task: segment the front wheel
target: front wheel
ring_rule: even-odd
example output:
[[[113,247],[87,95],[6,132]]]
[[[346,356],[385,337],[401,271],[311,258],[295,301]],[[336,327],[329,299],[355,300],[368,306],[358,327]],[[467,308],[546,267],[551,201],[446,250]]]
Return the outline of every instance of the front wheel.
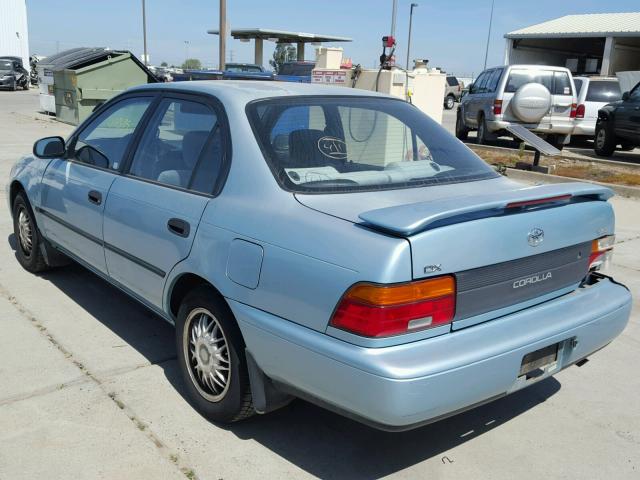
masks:
[[[477,136],[477,144],[484,145],[486,145],[488,141],[487,138],[487,128],[486,121],[483,115],[479,119],[478,123]]]
[[[594,150],[597,155],[609,157],[614,153],[616,146],[615,137],[605,123],[598,123],[596,127],[594,143]]]
[[[231,423],[251,416],[255,411],[253,407],[246,360],[244,342],[238,326],[227,304],[213,290],[206,288],[198,288],[187,295],[180,307],[176,324],[176,343],[179,367],[190,399],[199,412],[210,420],[223,423]]]
[[[35,273],[49,269],[42,251],[41,244],[43,241],[38,230],[33,213],[28,201],[23,193],[18,193],[13,203],[13,216],[14,236],[16,240],[16,257],[21,266],[30,272]]]

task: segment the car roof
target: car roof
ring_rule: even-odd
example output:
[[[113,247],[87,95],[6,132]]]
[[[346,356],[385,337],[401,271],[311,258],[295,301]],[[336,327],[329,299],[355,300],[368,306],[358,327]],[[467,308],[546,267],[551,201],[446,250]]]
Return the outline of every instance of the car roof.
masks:
[[[292,82],[237,80],[204,80],[202,81],[187,81],[166,83],[146,84],[131,88],[128,92],[161,90],[188,93],[199,93],[213,95],[226,104],[230,103],[238,105],[246,104],[252,101],[276,97],[293,96],[348,96],[361,97],[372,96],[396,99],[397,97],[370,91],[339,86],[332,86]]]

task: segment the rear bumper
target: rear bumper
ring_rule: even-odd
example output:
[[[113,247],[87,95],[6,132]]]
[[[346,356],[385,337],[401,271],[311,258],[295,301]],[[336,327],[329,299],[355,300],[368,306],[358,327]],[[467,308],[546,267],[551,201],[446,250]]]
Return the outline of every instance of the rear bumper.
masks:
[[[573,135],[580,136],[594,136],[595,132],[596,118],[591,121],[577,121],[574,128]]]
[[[631,296],[626,288],[605,279],[591,286],[537,306],[478,325],[439,336],[398,346],[379,348],[359,347],[273,316],[243,304],[230,301],[249,350],[262,370],[274,381],[289,387],[303,397],[382,429],[401,430],[415,427],[518,390],[553,374],[600,349],[620,334],[628,322],[631,306]],[[525,354],[556,343],[562,343],[556,364],[539,377],[526,381],[518,376],[522,360]]]
[[[572,133],[574,129],[574,124],[572,120],[571,122],[553,123],[555,124],[547,123],[532,124],[518,123],[522,126],[536,133],[543,134],[564,134],[568,135]],[[515,123],[511,122],[500,120],[487,120],[487,127],[490,132],[496,132],[506,130],[506,127]]]

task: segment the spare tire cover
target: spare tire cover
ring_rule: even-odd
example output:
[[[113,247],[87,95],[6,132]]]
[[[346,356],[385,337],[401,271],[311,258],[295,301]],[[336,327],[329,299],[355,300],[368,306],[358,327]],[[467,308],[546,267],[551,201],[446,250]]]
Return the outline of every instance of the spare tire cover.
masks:
[[[544,85],[537,83],[527,83],[519,88],[514,95],[510,103],[511,108],[515,116],[523,122],[532,123],[537,123],[546,115],[550,108],[551,104],[551,95],[548,89]]]

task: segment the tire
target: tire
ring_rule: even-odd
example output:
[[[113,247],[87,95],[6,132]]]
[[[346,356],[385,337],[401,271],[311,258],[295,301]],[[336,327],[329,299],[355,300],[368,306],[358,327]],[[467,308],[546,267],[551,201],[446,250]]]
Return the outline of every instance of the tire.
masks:
[[[562,151],[565,145],[564,141],[566,137],[563,135],[550,135],[547,139],[546,141],[557,149],[561,151]]]
[[[468,137],[469,130],[467,128],[464,124],[464,120],[462,118],[462,114],[459,108],[456,118],[455,133],[457,138],[462,141],[467,141]]]
[[[614,153],[616,148],[616,142],[615,137],[606,123],[597,123],[594,138],[594,150],[597,155],[608,157]]]
[[[11,91],[17,91],[17,81],[14,77],[14,79],[11,85]]]
[[[455,98],[453,95],[449,95],[445,98],[444,107],[445,109],[450,110],[454,108],[455,104]]]
[[[253,406],[245,353],[245,345],[240,330],[228,305],[211,288],[199,287],[187,294],[180,307],[176,324],[176,348],[179,368],[190,400],[197,410],[209,420],[222,423],[232,423],[249,417],[255,413]]]
[[[481,115],[478,120],[477,139],[477,144],[483,145],[487,145],[487,128],[486,121],[484,115]]]
[[[14,234],[16,241],[16,257],[21,266],[31,273],[37,273],[49,269],[41,248],[43,240],[36,224],[34,214],[24,192],[19,192],[13,203],[12,209],[13,215]]]

